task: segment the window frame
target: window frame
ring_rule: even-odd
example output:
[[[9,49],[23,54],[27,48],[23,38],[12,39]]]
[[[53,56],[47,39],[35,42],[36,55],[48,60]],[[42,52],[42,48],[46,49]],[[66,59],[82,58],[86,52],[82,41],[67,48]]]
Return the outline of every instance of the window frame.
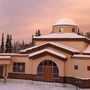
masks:
[[[25,73],[25,63],[23,62],[13,62],[13,73]],[[21,68],[22,66],[22,70]]]
[[[45,67],[50,67],[48,66],[52,67],[52,75],[52,79],[58,79],[59,77],[59,70],[55,62],[54,62],[50,60],[44,60],[46,61],[42,61],[38,66],[37,71],[37,76],[39,78],[43,78],[43,72],[44,72],[43,69]],[[54,67],[58,69],[58,72],[57,73],[53,71],[54,69],[53,70]],[[42,72],[38,72],[38,70],[41,66],[42,68]],[[53,76],[57,74],[58,77],[53,77]],[[38,75],[39,73],[42,74],[42,76],[40,76]]]
[[[87,70],[90,71],[90,66],[87,66]]]
[[[78,70],[78,65],[74,65],[74,69],[77,70]]]

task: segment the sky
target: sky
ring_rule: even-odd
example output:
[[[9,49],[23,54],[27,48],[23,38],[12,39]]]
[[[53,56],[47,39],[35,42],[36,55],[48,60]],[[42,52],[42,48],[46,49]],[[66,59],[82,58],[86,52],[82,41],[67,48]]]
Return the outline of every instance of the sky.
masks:
[[[52,29],[52,25],[58,20],[62,18],[69,18],[74,20],[77,24],[82,32],[90,32],[90,0],[0,0],[0,37],[3,32],[6,33],[4,34],[11,33],[13,37],[14,42],[15,41],[20,41],[25,40],[26,42],[30,42],[31,40],[32,35],[36,32],[37,29],[40,29],[42,34],[46,34],[51,33]]]

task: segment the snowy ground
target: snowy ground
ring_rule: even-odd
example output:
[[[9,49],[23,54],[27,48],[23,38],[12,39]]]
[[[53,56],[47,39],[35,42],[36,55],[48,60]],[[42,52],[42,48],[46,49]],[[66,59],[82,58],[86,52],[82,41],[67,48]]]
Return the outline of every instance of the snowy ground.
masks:
[[[47,86],[39,85],[35,85],[29,84],[31,85],[27,84],[17,84],[13,83],[15,84],[11,83],[6,83],[8,84],[0,84],[0,90],[77,90],[74,88],[67,88],[61,87],[55,86],[57,87],[53,86]]]
[[[13,79],[15,80],[8,79],[6,84],[3,83],[3,80],[0,80],[0,90],[81,90],[81,89],[76,89],[76,87],[75,86],[67,85],[66,86],[62,84],[56,83],[51,83],[41,82],[33,81],[33,82],[29,80],[17,80]],[[83,89],[82,90],[86,90],[87,89]],[[89,88],[88,90],[90,90]]]

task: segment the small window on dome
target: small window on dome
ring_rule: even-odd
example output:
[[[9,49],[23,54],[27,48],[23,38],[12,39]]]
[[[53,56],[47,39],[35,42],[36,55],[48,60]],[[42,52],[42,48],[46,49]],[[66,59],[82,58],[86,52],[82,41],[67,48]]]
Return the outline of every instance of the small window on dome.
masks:
[[[64,28],[61,28],[60,27],[59,32],[63,33],[64,32]]]
[[[72,28],[72,32],[75,32],[75,28]]]

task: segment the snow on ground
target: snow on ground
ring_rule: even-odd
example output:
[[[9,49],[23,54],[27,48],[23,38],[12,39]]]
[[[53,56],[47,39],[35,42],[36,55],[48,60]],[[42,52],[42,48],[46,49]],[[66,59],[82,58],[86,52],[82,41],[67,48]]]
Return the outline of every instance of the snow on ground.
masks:
[[[3,84],[5,83],[0,83],[0,90],[77,90],[75,88],[71,87],[72,88],[69,87],[65,88],[67,87],[63,87],[55,86],[57,87],[53,86],[39,85],[27,84],[23,84],[13,83],[9,83]]]
[[[67,85],[58,83],[42,82],[36,81],[25,80],[21,80],[17,79],[19,80],[15,79],[7,79],[7,83],[6,84],[2,81],[4,80],[2,78],[0,81],[0,90],[90,90],[90,89],[82,89],[78,88],[78,89],[74,86],[66,84]]]

